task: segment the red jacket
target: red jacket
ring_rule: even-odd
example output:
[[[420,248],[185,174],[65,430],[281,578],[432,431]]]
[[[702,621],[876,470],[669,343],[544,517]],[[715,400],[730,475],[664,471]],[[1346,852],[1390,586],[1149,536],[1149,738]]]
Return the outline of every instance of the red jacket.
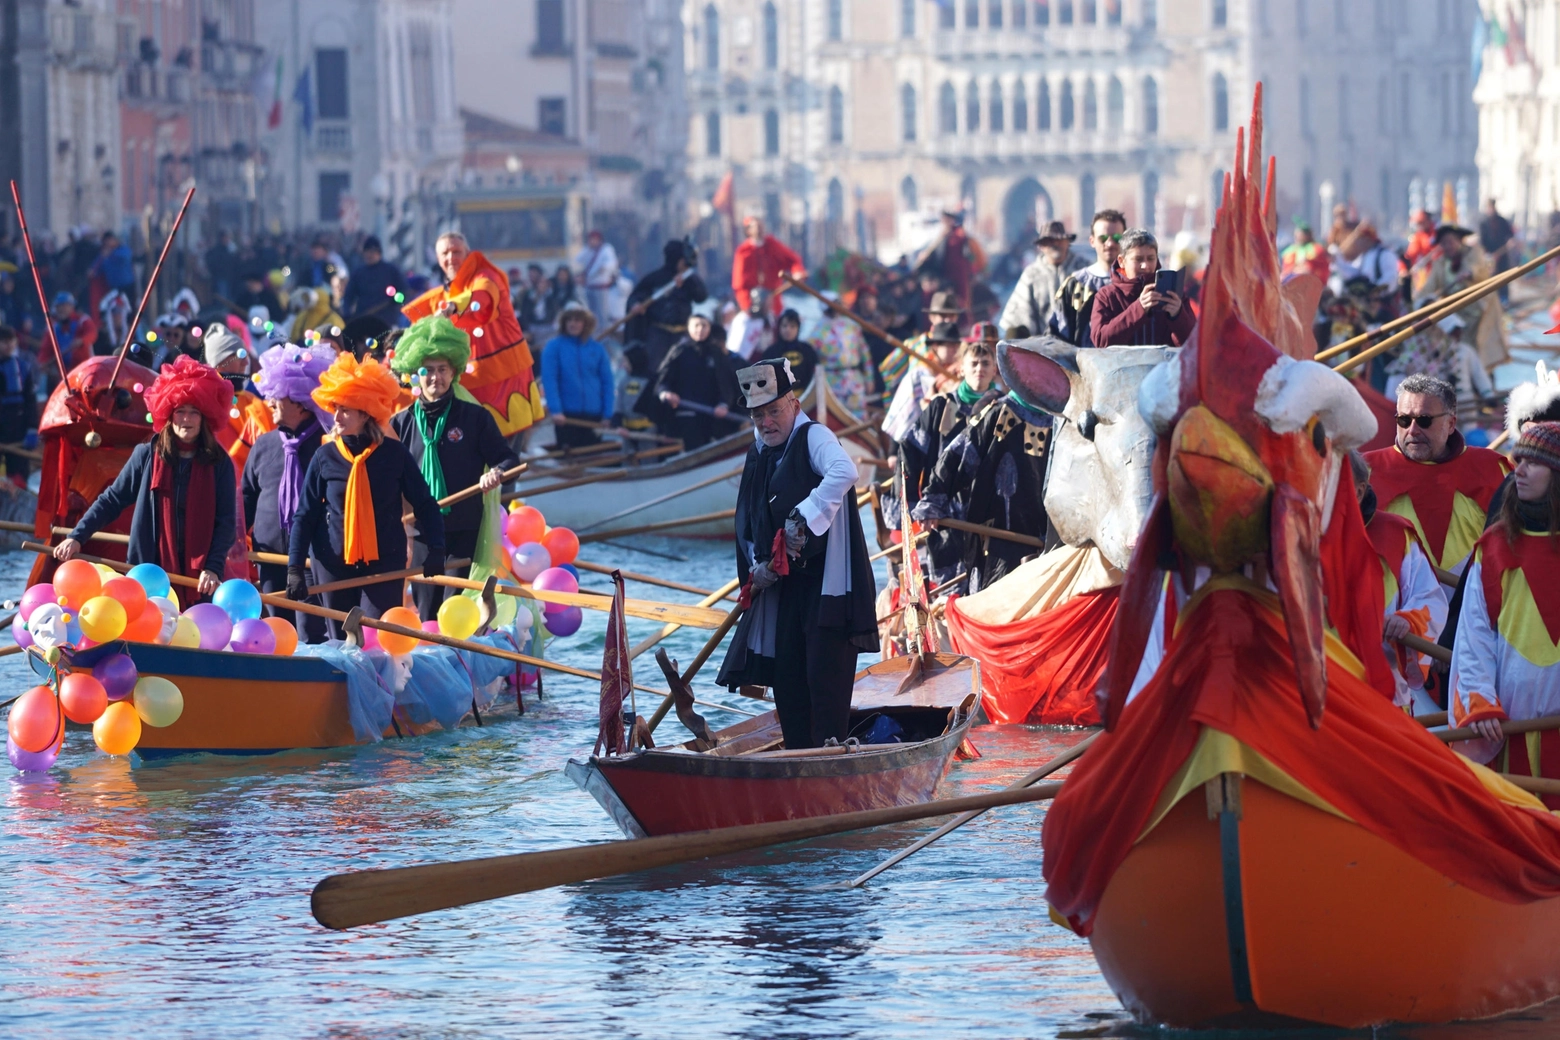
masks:
[[[774,237],[766,235],[756,247],[750,240],[743,241],[735,250],[732,269],[732,283],[736,302],[743,311],[749,310],[750,289],[762,288],[770,292],[772,309],[777,317],[783,309],[779,293],[782,287],[781,274],[789,271],[799,279],[805,277],[805,268],[799,256]]]
[[[1184,345],[1197,319],[1183,297],[1181,309],[1172,318],[1161,308],[1146,310],[1138,300],[1145,288],[1152,283],[1153,277],[1128,280],[1118,268],[1113,270],[1111,283],[1101,288],[1094,298],[1091,320],[1091,341],[1095,347],[1146,345]]]

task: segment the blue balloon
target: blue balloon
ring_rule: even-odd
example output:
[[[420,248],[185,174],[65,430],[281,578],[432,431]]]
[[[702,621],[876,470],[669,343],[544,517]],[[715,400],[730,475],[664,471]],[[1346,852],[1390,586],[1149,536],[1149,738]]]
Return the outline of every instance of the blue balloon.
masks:
[[[580,573],[577,567],[572,564],[562,564],[557,567],[570,573],[576,580],[578,583]]]
[[[127,572],[127,576],[138,582],[146,592],[147,597],[167,597],[171,589],[171,583],[165,570],[156,564],[143,563],[134,566]]]
[[[220,607],[235,621],[247,619],[257,619],[261,616],[262,602],[260,593],[251,583],[242,579],[230,579],[221,583],[213,597],[213,602]]]
[[[84,637],[79,624],[75,619],[75,615],[72,613],[72,620],[67,623],[66,632],[66,643],[73,647],[79,645]]]

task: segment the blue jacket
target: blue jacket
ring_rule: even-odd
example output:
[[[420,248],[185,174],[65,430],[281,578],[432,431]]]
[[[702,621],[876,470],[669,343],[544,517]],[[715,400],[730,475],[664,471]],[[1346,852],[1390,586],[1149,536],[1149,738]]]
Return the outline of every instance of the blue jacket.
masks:
[[[393,264],[383,260],[375,264],[365,264],[352,271],[342,300],[343,316],[349,320],[371,312],[390,325],[395,325],[402,316],[400,306],[394,302],[393,294],[387,294],[387,288],[404,294],[406,290],[405,280],[400,270]]]
[[[108,254],[99,256],[93,263],[91,270],[102,275],[109,288],[124,290],[128,293],[134,286],[135,280],[132,263],[132,255],[128,246],[121,244]]]
[[[615,379],[607,349],[595,339],[589,339],[583,342],[573,337],[559,335],[550,339],[543,350],[541,362],[543,389],[550,409],[569,416],[592,417],[610,416],[614,410],[616,395]]]

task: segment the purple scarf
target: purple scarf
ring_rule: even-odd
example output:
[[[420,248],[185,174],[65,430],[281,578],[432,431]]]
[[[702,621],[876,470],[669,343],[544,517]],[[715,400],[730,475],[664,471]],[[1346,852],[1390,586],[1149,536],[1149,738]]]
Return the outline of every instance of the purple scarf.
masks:
[[[301,502],[303,475],[298,456],[299,446],[307,438],[315,423],[314,417],[310,416],[299,431],[290,437],[284,428],[278,427],[284,454],[283,470],[278,490],[279,519],[284,533],[290,534],[291,525]]]

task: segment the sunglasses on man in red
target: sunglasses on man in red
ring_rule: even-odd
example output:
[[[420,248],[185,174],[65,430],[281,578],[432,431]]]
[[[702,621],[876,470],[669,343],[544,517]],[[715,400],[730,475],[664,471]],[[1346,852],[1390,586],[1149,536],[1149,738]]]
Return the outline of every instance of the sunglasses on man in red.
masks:
[[[1428,429],[1435,420],[1450,414],[1450,411],[1429,415],[1395,414],[1396,425],[1401,429],[1408,429],[1411,424],[1417,424],[1420,429]]]

